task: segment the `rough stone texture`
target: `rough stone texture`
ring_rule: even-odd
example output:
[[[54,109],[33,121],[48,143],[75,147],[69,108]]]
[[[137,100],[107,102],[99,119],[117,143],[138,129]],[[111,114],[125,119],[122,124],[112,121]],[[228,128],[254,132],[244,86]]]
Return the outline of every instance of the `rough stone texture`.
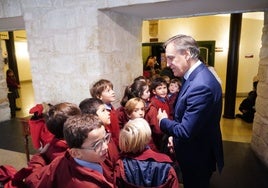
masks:
[[[96,81],[102,78],[108,79],[113,83],[117,96],[117,102],[120,101],[125,86],[131,82],[135,77],[142,74],[141,41],[141,32],[142,20],[139,18],[131,17],[108,11],[99,11],[98,7],[105,7],[106,1],[84,0],[74,1],[70,0],[46,1],[36,1],[32,0],[18,1],[0,1],[0,7],[15,7],[22,8],[21,15],[14,15],[11,8],[9,13],[5,13],[2,17],[23,16],[25,23],[31,66],[32,78],[36,103],[47,102],[54,104],[59,102],[66,101],[73,102],[77,104],[83,99],[90,96],[89,91],[89,87]],[[125,5],[130,1],[120,1]]]
[[[7,96],[8,91],[6,83],[6,76],[4,71],[0,71],[0,122],[8,120],[10,117],[10,111],[9,104]],[[0,47],[0,70],[3,70],[4,68],[4,66],[2,54],[2,50]]]
[[[22,0],[1,0],[0,5],[0,16],[1,18],[8,17],[13,17],[20,16],[22,15],[22,11],[20,1]]]
[[[262,47],[260,51],[260,56],[259,69],[258,73],[259,81],[257,89],[257,94],[258,94],[256,102],[256,111],[253,126],[253,131],[251,145],[252,148],[261,160],[261,162],[262,160],[267,167],[268,165],[268,109],[267,111],[268,103],[268,94],[267,96],[268,90],[268,46],[268,14],[266,11],[265,15],[263,31],[262,40]]]

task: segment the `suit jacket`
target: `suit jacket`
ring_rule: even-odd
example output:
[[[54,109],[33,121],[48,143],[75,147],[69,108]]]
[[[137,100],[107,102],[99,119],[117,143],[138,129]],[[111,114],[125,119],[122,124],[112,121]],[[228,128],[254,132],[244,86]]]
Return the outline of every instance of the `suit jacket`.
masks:
[[[224,164],[223,159],[223,153],[222,140],[220,126],[220,121],[222,110],[222,92],[220,84],[204,64],[200,64],[190,75],[183,85],[178,96],[178,99],[174,111],[174,120],[170,120],[166,118],[161,120],[160,125],[161,130],[169,135],[172,135],[177,159],[182,169],[182,174],[184,169],[191,169],[203,172],[211,172],[216,170],[216,163],[220,172],[221,172]]]

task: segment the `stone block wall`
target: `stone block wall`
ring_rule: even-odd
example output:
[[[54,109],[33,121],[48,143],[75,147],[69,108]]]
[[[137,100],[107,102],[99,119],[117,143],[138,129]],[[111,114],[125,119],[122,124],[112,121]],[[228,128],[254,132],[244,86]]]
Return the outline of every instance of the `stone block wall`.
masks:
[[[53,104],[64,101],[78,103],[83,99],[90,96],[89,91],[89,87],[96,81],[102,78],[110,80],[113,84],[119,101],[123,90],[122,86],[129,84],[133,78],[142,73],[142,66],[140,45],[141,39],[141,31],[142,19],[130,17],[107,11],[99,11],[94,3],[82,1],[79,3],[72,1],[63,1],[56,6],[50,3],[36,5],[24,3],[25,11],[24,16],[30,57],[32,76],[36,102],[49,102]]]
[[[252,148],[261,160],[262,161],[264,162],[267,167],[268,165],[268,109],[267,111],[268,103],[268,12],[266,12],[265,15],[263,31],[262,38],[262,45],[260,53],[259,71],[258,72],[259,82],[257,88],[256,111],[253,126],[253,131],[251,145]]]
[[[6,76],[4,71],[4,64],[2,54],[2,50],[0,47],[0,122],[7,120],[10,118],[10,111],[9,104],[7,96],[8,91],[6,83]]]

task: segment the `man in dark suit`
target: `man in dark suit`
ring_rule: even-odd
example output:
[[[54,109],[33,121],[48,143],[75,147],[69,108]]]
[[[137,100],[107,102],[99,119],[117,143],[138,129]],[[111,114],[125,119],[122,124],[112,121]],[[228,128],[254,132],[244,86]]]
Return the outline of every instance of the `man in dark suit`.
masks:
[[[165,44],[167,62],[167,66],[171,68],[175,76],[184,78],[184,82],[178,96],[174,111],[174,120],[169,120],[166,112],[159,109],[158,114],[158,118],[161,130],[167,134],[173,137],[173,145],[182,173],[184,188],[205,188],[209,187],[209,182],[212,174],[217,167],[220,173],[224,165],[223,158],[223,153],[222,140],[220,126],[220,121],[222,109],[222,93],[221,86],[213,75],[203,63],[198,59],[199,53],[199,49],[197,43],[192,37],[184,35],[178,35],[169,39]]]

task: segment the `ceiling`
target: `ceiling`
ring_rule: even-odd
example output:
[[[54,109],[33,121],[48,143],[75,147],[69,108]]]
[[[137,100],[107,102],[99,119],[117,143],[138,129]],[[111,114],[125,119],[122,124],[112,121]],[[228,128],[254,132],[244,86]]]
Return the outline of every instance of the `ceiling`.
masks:
[[[116,7],[107,8],[102,10],[110,10],[129,15],[134,16],[140,17],[145,20],[156,19],[161,19],[179,17],[185,17],[205,15],[223,14],[230,13],[254,12],[259,11],[257,12],[264,11],[268,11],[268,0],[173,0],[169,1],[166,1],[155,3],[139,4],[126,6]]]
[[[165,0],[161,2],[155,3],[138,4],[126,6],[105,8],[100,10],[109,10],[114,11],[125,14],[142,18],[143,20],[158,19],[186,17],[206,15],[225,14],[230,13],[253,12],[268,11],[268,0]],[[0,18],[0,31],[10,31],[14,30],[25,29],[24,21],[22,16],[17,17],[7,18]],[[252,16],[263,20],[263,15],[256,14]]]

